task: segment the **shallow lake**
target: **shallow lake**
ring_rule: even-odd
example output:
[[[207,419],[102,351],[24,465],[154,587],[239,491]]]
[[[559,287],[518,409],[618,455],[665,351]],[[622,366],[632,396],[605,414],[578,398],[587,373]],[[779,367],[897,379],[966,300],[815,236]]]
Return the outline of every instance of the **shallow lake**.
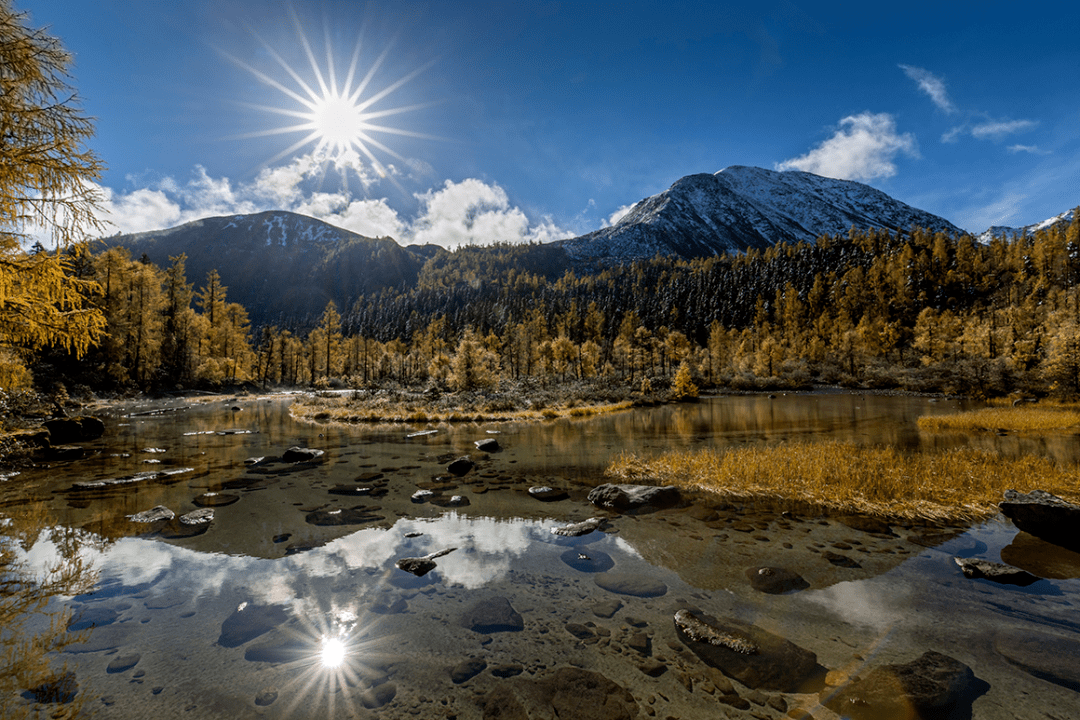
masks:
[[[968,407],[960,400],[819,393],[717,397],[582,420],[461,426],[325,427],[294,422],[285,396],[148,403],[107,410],[105,436],[84,446],[83,458],[48,460],[0,483],[0,519],[34,511],[48,523],[19,545],[19,556],[34,568],[47,568],[72,543],[95,571],[92,588],[51,601],[49,611],[71,609],[71,629],[84,634],[52,663],[66,664],[85,710],[103,718],[297,717],[420,718],[676,718],[837,716],[820,703],[857,675],[937,651],[969,667],[973,676],[949,718],[1073,718],[1080,706],[1080,557],[1019,532],[1001,516],[971,529],[878,523],[688,496],[672,507],[620,513],[594,508],[586,498],[612,459],[623,452],[656,453],[678,448],[834,440],[919,451],[968,443],[1001,454],[1040,454],[1080,467],[1080,437],[965,436],[920,434],[917,417]],[[679,610],[763,632],[759,657],[773,637],[813,660],[814,672],[799,675],[783,660],[735,679],[672,621]],[[1007,562],[1041,578],[1025,587],[964,578],[954,557]],[[178,516],[209,507],[210,523],[134,522],[130,516],[164,505]],[[802,579],[779,593],[760,590],[759,567],[788,570]],[[551,531],[593,517],[606,518],[603,528],[574,538]],[[312,461],[286,462],[282,454],[292,445],[324,451]],[[435,568],[420,576],[397,568],[400,558],[426,558]],[[449,462],[467,454],[475,465],[461,477],[448,472]],[[10,709],[36,702],[29,694],[0,699]],[[551,499],[539,500],[527,491],[540,485],[555,488]],[[493,437],[501,449],[482,453],[474,443]],[[48,617],[28,617],[27,630],[43,631]]]

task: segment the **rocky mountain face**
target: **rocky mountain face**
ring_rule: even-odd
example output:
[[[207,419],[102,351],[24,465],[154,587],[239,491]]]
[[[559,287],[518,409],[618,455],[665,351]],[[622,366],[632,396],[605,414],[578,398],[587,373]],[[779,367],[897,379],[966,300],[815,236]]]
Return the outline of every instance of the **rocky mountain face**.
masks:
[[[408,287],[415,283],[423,263],[439,249],[432,246],[404,248],[390,238],[368,238],[305,216],[277,210],[250,215],[207,218],[169,229],[107,238],[106,244],[127,247],[135,259],[145,255],[161,269],[171,265],[171,257],[187,254],[186,273],[188,281],[201,288],[209,271],[217,269],[230,302],[238,302],[248,310],[253,324],[309,325],[321,315],[328,301],[333,299],[341,312],[345,311],[357,297],[389,287]]]
[[[680,179],[666,191],[638,202],[627,215],[612,226],[559,243],[575,260],[603,264],[623,262],[664,254],[697,257],[768,247],[779,242],[813,241],[824,234],[844,234],[853,226],[860,228],[908,229],[913,226],[960,235],[963,231],[940,217],[909,206],[861,183],[831,179],[800,171],[777,172],[753,167],[733,166],[712,174],[695,174]]]
[[[1001,226],[992,226],[978,236],[980,242],[987,243],[995,237],[1000,237],[1008,239],[1030,235],[1040,230],[1049,228],[1059,224],[1070,224],[1075,219],[1076,207],[1074,209],[1037,223],[1021,227]]]

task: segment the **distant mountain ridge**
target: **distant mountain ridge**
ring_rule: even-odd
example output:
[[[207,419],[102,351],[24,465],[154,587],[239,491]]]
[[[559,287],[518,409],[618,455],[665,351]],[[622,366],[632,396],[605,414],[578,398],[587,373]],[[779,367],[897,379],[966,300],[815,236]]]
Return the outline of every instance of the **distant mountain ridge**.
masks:
[[[869,186],[852,181],[838,180],[798,171],[773,171],[754,167],[732,166],[713,174],[699,174],[682,177],[666,191],[640,201],[614,225],[558,243],[575,259],[604,263],[623,262],[671,253],[688,258],[765,248],[781,242],[813,241],[825,234],[845,234],[853,226],[861,229],[880,228],[905,230],[913,226],[959,234],[964,232],[945,219],[905,204]]]
[[[198,289],[202,286],[209,271],[216,269],[227,289],[227,299],[247,307],[254,325],[302,323],[320,315],[330,299],[344,311],[357,297],[389,287],[406,287],[414,285],[424,262],[439,249],[430,246],[404,248],[390,238],[369,238],[299,214],[282,211],[268,211],[255,214],[204,218],[174,228],[106,238],[106,245],[127,247],[136,258],[144,254],[162,269],[172,264],[170,258],[186,253],[186,277]]]
[[[1051,218],[1035,223],[1021,227],[997,226],[992,226],[978,236],[980,242],[986,243],[996,237],[1008,239],[1030,235],[1040,230],[1049,228],[1059,224],[1069,224],[1074,220],[1076,208],[1074,208]]]

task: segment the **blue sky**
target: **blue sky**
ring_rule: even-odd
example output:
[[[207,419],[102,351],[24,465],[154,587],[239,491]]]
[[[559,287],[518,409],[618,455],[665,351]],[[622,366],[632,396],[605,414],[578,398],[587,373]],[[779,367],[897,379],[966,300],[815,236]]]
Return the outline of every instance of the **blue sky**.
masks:
[[[991,225],[1024,226],[1080,205],[1080,45],[1069,38],[1080,23],[1080,7],[1046,3],[960,2],[869,4],[774,2],[345,2],[293,0],[291,13],[283,2],[260,0],[14,0],[36,26],[48,26],[75,57],[74,84],[98,127],[93,147],[109,167],[102,180],[107,217],[115,231],[131,232],[171,226],[202,216],[273,209],[297,210],[365,234],[446,245],[497,240],[548,240],[598,229],[628,206],[687,175],[737,165],[800,170],[861,181],[976,233]],[[310,143],[282,155],[311,131],[270,134],[266,131],[312,122],[297,97],[324,98],[311,59],[325,81],[354,88],[369,78],[357,100],[369,129],[349,154]]]

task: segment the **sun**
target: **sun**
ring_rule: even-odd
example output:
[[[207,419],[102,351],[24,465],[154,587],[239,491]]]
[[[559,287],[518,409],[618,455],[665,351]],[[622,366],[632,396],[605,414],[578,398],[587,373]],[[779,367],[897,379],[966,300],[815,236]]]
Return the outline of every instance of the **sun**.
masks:
[[[254,36],[284,73],[284,77],[276,78],[227,53],[223,53],[228,59],[250,73],[261,82],[281,92],[286,102],[286,106],[242,104],[291,120],[286,125],[240,135],[237,139],[296,134],[301,137],[262,164],[264,167],[309,147],[316,160],[348,165],[362,158],[381,178],[388,175],[387,165],[377,157],[376,152],[404,162],[408,161],[386,144],[386,136],[438,139],[432,136],[387,124],[385,119],[436,104],[431,102],[385,107],[385,100],[434,64],[434,60],[379,89],[376,78],[389,52],[388,47],[365,69],[360,66],[362,40],[358,37],[343,77],[339,77],[339,66],[327,32],[324,40],[325,58],[321,63],[294,11],[290,7],[290,15],[307,62],[306,76],[287,62],[273,47],[253,31]]]

